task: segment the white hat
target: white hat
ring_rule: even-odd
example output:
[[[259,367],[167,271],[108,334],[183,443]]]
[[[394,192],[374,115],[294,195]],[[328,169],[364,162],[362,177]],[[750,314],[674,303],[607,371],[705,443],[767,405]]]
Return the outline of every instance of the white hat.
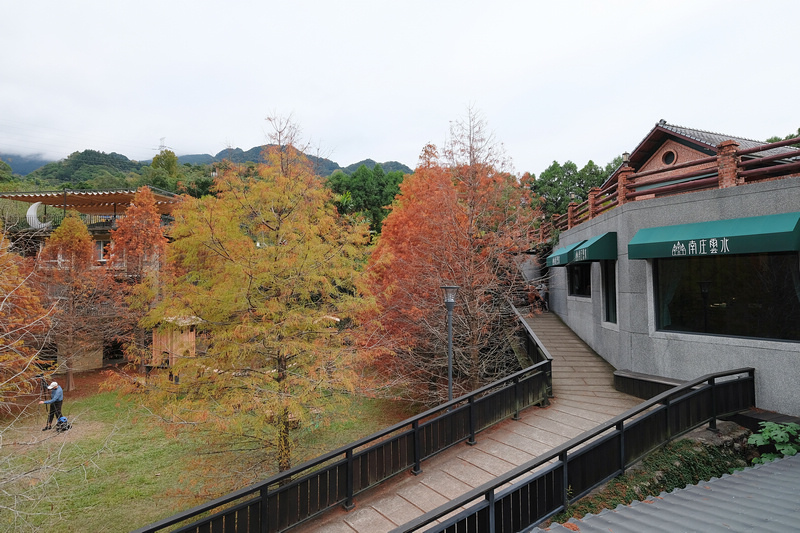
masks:
[[[53,382],[52,381],[48,387],[48,389],[56,389],[54,388],[58,387],[58,383],[54,381]]]

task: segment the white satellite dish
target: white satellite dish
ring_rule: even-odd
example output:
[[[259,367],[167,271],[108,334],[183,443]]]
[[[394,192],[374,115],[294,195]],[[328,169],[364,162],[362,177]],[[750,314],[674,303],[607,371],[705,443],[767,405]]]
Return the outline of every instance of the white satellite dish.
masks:
[[[51,225],[51,222],[44,223],[39,220],[37,214],[37,210],[39,205],[41,205],[41,202],[35,202],[28,209],[26,214],[27,222],[30,227],[34,229],[49,229]]]

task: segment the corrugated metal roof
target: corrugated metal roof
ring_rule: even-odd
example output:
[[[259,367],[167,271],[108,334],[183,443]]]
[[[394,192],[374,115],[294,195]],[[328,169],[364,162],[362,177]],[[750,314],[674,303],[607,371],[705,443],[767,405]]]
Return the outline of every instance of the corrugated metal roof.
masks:
[[[597,515],[586,515],[582,520],[570,519],[571,528],[554,523],[546,530],[536,528],[530,531],[600,533],[642,533],[700,532],[704,533],[765,531],[776,532],[800,531],[800,454],[750,468],[668,493],[634,502],[628,506],[619,506],[613,510],[605,510]]]

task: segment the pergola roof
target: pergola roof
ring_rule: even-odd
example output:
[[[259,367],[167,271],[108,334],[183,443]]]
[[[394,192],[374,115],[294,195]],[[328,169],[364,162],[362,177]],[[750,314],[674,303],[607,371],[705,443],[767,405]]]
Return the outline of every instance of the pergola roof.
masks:
[[[82,214],[95,214],[99,215],[114,214],[120,215],[124,213],[132,202],[136,190],[130,189],[106,190],[72,190],[67,189],[60,191],[14,192],[0,193],[0,198],[32,203],[40,202],[45,205],[68,210],[75,210]],[[170,214],[175,205],[180,201],[180,197],[170,192],[150,187],[155,198],[157,211],[162,214]]]

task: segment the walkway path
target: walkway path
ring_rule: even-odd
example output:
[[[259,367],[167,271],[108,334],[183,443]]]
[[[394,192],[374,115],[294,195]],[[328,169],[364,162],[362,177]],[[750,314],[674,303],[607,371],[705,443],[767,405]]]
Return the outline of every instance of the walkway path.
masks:
[[[386,532],[415,518],[545,452],[639,404],[641,400],[613,390],[613,368],[589,348],[554,314],[546,313],[527,319],[533,330],[553,357],[553,383],[554,397],[547,408],[530,408],[522,412],[520,420],[508,420],[478,434],[475,445],[460,444],[422,463],[422,473],[416,476],[410,473],[398,475],[395,479],[355,497],[355,508],[348,512],[340,508],[329,511],[319,518],[295,529],[302,532],[343,533],[379,533]]]

